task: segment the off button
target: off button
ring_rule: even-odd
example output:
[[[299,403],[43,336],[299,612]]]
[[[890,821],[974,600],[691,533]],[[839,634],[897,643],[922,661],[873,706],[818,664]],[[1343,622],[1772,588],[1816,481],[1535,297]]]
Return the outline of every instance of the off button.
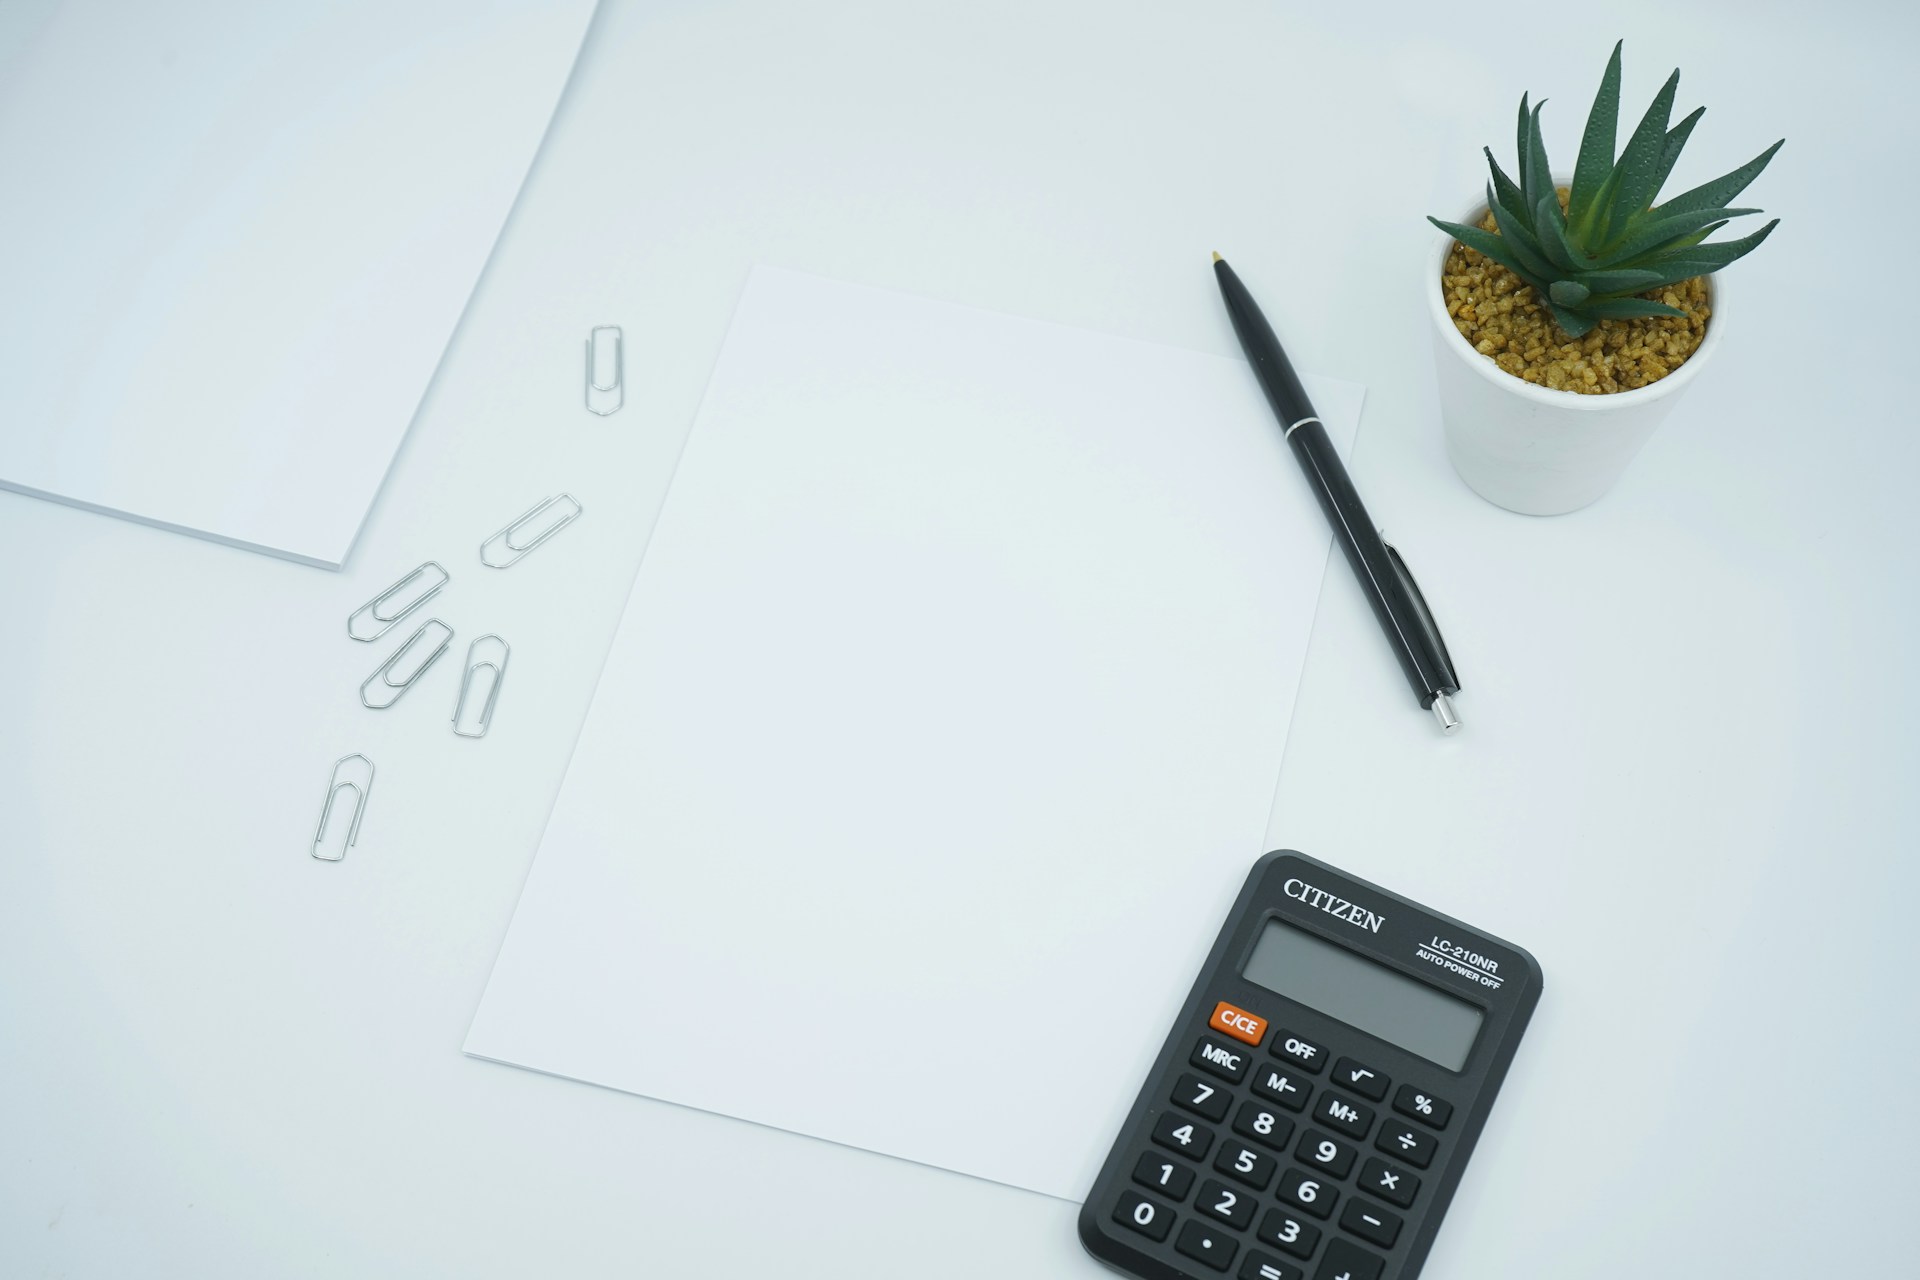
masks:
[[[1266,1020],[1246,1012],[1227,1002],[1218,1003],[1209,1021],[1209,1026],[1215,1030],[1257,1047],[1262,1041],[1267,1025]]]
[[[1283,1029],[1277,1031],[1271,1046],[1271,1052],[1276,1056],[1292,1061],[1311,1073],[1318,1074],[1324,1069],[1327,1055],[1323,1047]]]

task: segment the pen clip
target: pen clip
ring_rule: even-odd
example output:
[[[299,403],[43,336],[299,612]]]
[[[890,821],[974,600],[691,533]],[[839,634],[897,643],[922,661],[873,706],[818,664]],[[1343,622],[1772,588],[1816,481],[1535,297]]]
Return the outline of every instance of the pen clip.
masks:
[[[1436,692],[1458,692],[1460,682],[1444,640],[1424,596],[1401,554],[1391,542],[1385,540],[1384,531],[1381,538],[1391,566],[1416,612],[1415,619],[1428,653],[1442,673],[1443,682],[1451,685],[1451,689],[1443,689]]]

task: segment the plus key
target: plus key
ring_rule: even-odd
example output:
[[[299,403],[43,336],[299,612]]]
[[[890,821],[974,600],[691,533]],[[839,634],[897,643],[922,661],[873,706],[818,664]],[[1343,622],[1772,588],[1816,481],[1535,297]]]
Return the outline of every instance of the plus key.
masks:
[[[1343,1239],[1336,1239],[1330,1242],[1326,1255],[1315,1275],[1315,1280],[1379,1280],[1384,1264],[1384,1260]]]

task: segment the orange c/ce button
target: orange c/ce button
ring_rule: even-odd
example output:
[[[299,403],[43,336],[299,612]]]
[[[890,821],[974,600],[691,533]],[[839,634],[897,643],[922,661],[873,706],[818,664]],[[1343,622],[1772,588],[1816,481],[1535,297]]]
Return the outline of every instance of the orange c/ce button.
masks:
[[[1268,1025],[1266,1020],[1250,1014],[1224,1001],[1218,1004],[1209,1021],[1212,1028],[1254,1046],[1258,1046]]]

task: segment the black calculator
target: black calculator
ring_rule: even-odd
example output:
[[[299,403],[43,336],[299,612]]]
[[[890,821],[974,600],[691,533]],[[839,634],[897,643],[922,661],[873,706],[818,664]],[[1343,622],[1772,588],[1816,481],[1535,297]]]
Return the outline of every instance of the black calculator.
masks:
[[[1295,851],[1282,849],[1256,862],[1079,1215],[1079,1234],[1090,1253],[1121,1272],[1151,1280],[1412,1280],[1420,1270],[1543,987],[1540,969],[1528,952]]]

